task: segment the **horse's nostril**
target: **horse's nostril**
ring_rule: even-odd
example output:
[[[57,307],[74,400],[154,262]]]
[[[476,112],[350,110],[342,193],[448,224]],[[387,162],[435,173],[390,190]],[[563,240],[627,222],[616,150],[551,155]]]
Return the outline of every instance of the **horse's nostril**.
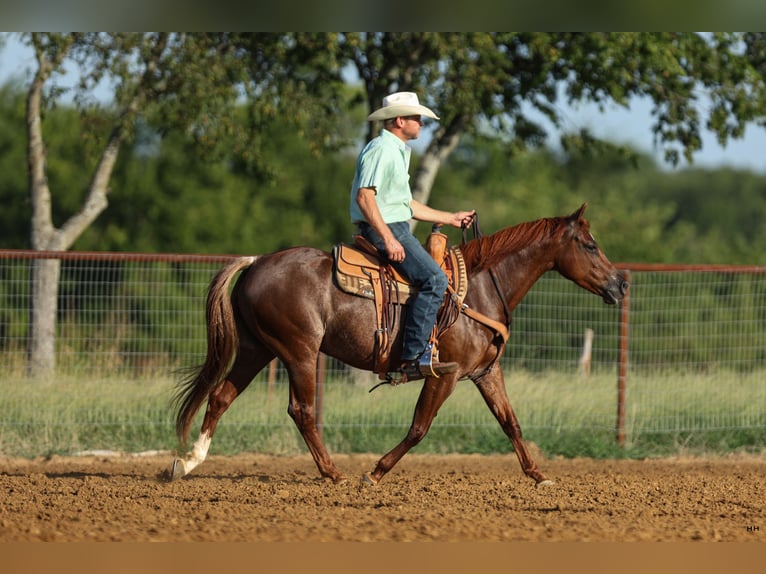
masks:
[[[628,291],[629,287],[629,283],[628,282],[623,280],[620,285],[620,287],[622,294],[624,294]]]

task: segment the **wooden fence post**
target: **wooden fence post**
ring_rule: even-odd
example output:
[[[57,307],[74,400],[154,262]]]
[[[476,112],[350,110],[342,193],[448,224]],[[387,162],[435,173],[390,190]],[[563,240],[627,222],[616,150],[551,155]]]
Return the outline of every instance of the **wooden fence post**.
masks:
[[[625,440],[625,402],[626,382],[628,363],[629,308],[630,296],[628,290],[625,294],[621,304],[619,344],[618,373],[617,413],[616,434],[617,441],[620,446],[624,446]],[[624,274],[625,281],[630,282],[630,272],[626,270]]]
[[[592,346],[593,345],[594,331],[587,327],[585,330],[583,348],[581,355],[578,362],[579,373],[586,378],[590,376],[591,368]]]

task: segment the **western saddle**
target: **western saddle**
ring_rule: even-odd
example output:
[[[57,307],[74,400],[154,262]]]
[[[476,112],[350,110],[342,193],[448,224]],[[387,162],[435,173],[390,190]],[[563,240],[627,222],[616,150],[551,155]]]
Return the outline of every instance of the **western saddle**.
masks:
[[[375,346],[373,371],[383,380],[387,379],[387,373],[395,368],[391,360],[393,336],[402,313],[402,309],[417,292],[417,288],[412,285],[385,260],[380,257],[376,248],[360,235],[354,235],[354,244],[337,244],[333,250],[335,266],[334,277],[339,288],[348,293],[373,300],[376,312]],[[461,312],[489,327],[502,339],[498,354],[508,337],[508,327],[471,309],[463,303],[468,287],[466,268],[461,251],[456,247],[449,248],[448,237],[440,231],[440,226],[434,225],[425,245],[426,249],[440,266],[448,278],[448,288],[431,335],[427,352],[420,363],[421,372],[428,376],[438,376],[429,365],[438,360],[438,338],[454,324]]]

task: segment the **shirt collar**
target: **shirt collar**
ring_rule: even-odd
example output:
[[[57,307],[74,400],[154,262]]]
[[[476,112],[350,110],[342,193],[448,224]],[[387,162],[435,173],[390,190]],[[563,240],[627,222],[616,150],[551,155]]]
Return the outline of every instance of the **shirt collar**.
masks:
[[[410,148],[401,139],[386,129],[381,130],[381,135],[386,141],[390,141],[395,143],[403,152]]]

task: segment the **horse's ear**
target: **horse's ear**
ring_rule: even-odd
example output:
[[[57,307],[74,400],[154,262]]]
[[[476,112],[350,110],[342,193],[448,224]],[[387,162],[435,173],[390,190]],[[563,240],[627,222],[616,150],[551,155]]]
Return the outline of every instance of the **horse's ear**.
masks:
[[[580,220],[584,212],[587,207],[587,203],[583,203],[579,209],[570,216],[570,220],[572,221],[576,221]]]

